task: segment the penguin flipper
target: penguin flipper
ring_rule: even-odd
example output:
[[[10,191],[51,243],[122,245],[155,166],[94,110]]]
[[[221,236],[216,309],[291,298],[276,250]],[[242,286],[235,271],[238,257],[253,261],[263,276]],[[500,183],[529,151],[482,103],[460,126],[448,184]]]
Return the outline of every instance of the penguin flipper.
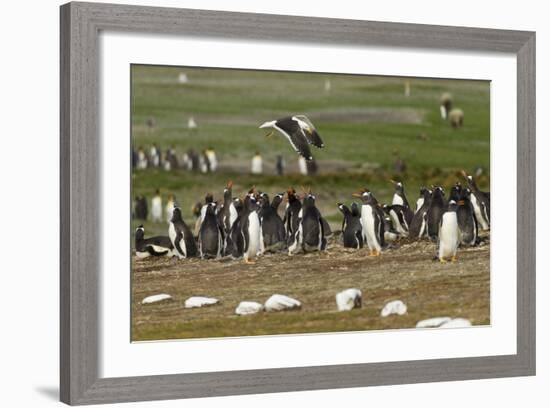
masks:
[[[180,245],[180,243],[183,238],[183,234],[180,232],[178,232],[174,240],[174,245],[176,249],[181,256],[186,257],[186,254],[182,249]]]

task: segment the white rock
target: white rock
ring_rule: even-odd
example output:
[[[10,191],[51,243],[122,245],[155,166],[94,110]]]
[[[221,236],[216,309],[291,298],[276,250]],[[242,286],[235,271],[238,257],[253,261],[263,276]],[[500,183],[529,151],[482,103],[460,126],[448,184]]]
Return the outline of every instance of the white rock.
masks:
[[[462,318],[455,318],[439,326],[441,328],[460,328],[471,327],[472,325],[470,321],[466,319]]]
[[[155,295],[149,296],[143,299],[141,303],[144,304],[150,304],[172,299],[172,296],[168,294],[159,294]]]
[[[381,312],[381,316],[386,317],[392,314],[404,315],[407,311],[407,307],[405,303],[404,303],[400,300],[396,300],[394,301],[388,302],[384,307]]]
[[[439,327],[443,324],[451,321],[452,319],[449,317],[434,317],[417,322],[416,327],[417,328],[432,328]]]
[[[286,310],[297,309],[301,307],[301,303],[297,300],[284,295],[274,294],[265,302],[265,307],[266,311],[279,311]]]
[[[248,301],[241,301],[234,312],[238,315],[248,315],[255,314],[259,312],[263,311],[264,307],[262,304],[256,302]]]
[[[212,305],[216,304],[220,301],[218,299],[214,298],[202,297],[199,296],[195,297],[191,297],[186,300],[184,304],[185,308],[195,308]]]
[[[362,301],[362,294],[360,290],[355,288],[350,288],[338,293],[336,296],[336,302],[338,311],[347,311],[351,310],[355,308],[360,308]]]

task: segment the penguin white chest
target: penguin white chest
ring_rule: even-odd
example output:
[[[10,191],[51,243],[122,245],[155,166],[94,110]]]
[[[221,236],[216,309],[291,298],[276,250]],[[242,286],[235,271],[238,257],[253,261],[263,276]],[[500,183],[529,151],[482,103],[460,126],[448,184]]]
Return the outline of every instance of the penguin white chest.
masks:
[[[455,256],[456,254],[459,243],[459,234],[457,216],[456,212],[447,212],[443,214],[441,226],[439,234],[439,250],[438,257],[441,259]]]
[[[185,239],[182,238],[179,242],[179,243],[177,241],[177,232],[174,223],[170,222],[168,230],[168,234],[171,241],[174,247],[174,249],[173,253],[176,255],[180,258],[182,258],[186,257],[186,250]],[[180,245],[179,246],[183,252],[184,253],[180,253],[180,251],[176,248],[178,248],[178,244]]]
[[[260,248],[260,238],[261,234],[260,223],[258,215],[255,211],[250,213],[248,217],[248,236],[249,240],[248,247],[247,251],[248,257],[253,257],[259,252]]]
[[[229,218],[230,226],[234,226],[233,225],[236,220],[238,216],[237,210],[236,209],[233,203],[231,203],[229,207]]]
[[[415,210],[416,212],[423,206],[424,202],[424,198],[419,198],[416,203],[416,210]]]
[[[394,194],[393,197],[392,201],[392,205],[403,205],[404,203],[402,197],[397,194]]]
[[[361,218],[363,229],[363,235],[367,242],[369,249],[381,251],[381,247],[378,241],[376,234],[375,222],[374,209],[369,205],[363,205],[361,209]]]
[[[473,206],[476,219],[480,225],[483,230],[487,230],[489,229],[489,225],[487,224],[486,220],[483,215],[481,206],[475,195],[476,194],[471,193],[470,198],[472,205]]]

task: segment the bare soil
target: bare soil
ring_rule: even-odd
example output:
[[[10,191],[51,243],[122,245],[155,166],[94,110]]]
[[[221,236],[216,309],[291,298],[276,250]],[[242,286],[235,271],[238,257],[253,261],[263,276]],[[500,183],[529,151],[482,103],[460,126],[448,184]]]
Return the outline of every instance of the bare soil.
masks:
[[[488,237],[477,247],[459,249],[457,263],[444,263],[434,262],[435,244],[425,241],[395,243],[379,257],[368,257],[368,249],[356,250],[344,249],[338,236],[331,239],[327,252],[300,254],[290,257],[285,253],[267,254],[259,258],[254,265],[247,265],[238,260],[204,260],[196,259],[180,260],[164,258],[133,259],[132,294],[132,341],[262,335],[414,328],[419,320],[437,316],[464,317],[476,325],[490,324],[490,270]],[[300,310],[271,313],[264,312],[251,316],[238,316],[233,312],[240,301],[248,300],[263,303],[274,293],[284,294],[300,300],[303,306]],[[349,312],[336,311],[335,296],[337,292],[352,287],[361,289],[363,296],[363,307]],[[387,302],[398,298],[407,304],[408,312],[402,316],[380,317],[380,311]],[[219,298],[220,304],[198,309],[185,309],[183,303],[189,296],[205,296]],[[140,304],[145,297],[161,293],[171,294],[174,300],[148,305]]]

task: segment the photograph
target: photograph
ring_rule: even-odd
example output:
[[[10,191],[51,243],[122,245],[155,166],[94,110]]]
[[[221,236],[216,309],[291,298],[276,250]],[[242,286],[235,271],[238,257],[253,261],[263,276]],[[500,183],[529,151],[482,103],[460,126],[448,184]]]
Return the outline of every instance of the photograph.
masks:
[[[490,275],[491,81],[465,79],[429,78],[131,64],[129,68],[131,81],[131,179],[130,228],[131,342],[412,329],[439,329],[491,325]]]

